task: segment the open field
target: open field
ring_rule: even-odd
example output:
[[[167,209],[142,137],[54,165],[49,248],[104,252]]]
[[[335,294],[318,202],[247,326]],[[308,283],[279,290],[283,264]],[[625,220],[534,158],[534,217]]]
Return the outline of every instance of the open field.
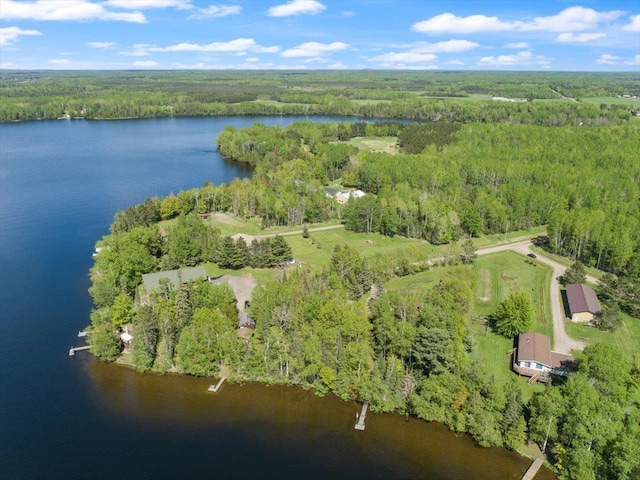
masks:
[[[589,343],[602,342],[611,344],[614,347],[630,361],[634,355],[640,353],[640,319],[636,319],[623,313],[622,318],[623,323],[621,327],[613,332],[604,331],[583,324],[566,321],[565,325],[567,333],[575,339]]]
[[[344,143],[355,146],[361,150],[375,152],[382,152],[394,154],[398,153],[399,149],[397,145],[397,137],[355,137]]]
[[[511,292],[522,291],[530,293],[533,302],[535,314],[535,330],[553,338],[549,301],[548,286],[551,279],[551,269],[542,263],[530,260],[522,255],[509,251],[480,256],[472,266],[442,267],[418,274],[393,279],[387,283],[387,289],[422,294],[447,275],[451,268],[466,269],[475,274],[477,279],[477,284],[474,309],[472,313],[478,316],[485,317],[495,311],[499,303],[505,299]]]
[[[513,346],[513,341],[499,336],[483,325],[481,319],[494,312],[498,304],[514,291],[525,291],[531,294],[535,310],[534,330],[553,338],[551,315],[549,303],[549,285],[552,270],[545,265],[528,259],[522,255],[509,251],[480,256],[473,265],[437,268],[427,272],[391,280],[387,284],[387,289],[415,293],[419,295],[424,293],[450,272],[452,268],[468,270],[469,274],[474,273],[477,281],[475,304],[472,310],[472,315],[479,319],[471,322],[471,328],[476,344],[471,356],[481,364],[487,372],[491,372],[497,383],[505,383],[515,378],[522,388],[525,401],[535,392],[544,389],[542,385],[527,385],[527,379],[518,377],[511,371],[509,351]]]
[[[328,265],[336,245],[342,246],[346,245],[357,250],[361,255],[365,256],[394,254],[403,249],[415,249],[426,258],[437,256],[439,251],[438,247],[432,245],[427,242],[415,239],[409,239],[402,237],[388,237],[375,233],[370,234],[353,232],[342,229],[334,229],[310,233],[310,238],[305,239],[300,235],[294,235],[286,238],[293,251],[294,258],[299,259],[304,263],[313,267]]]
[[[579,99],[583,102],[588,103],[592,103],[598,105],[602,104],[615,105],[624,105],[624,106],[640,108],[640,99],[623,98],[613,97],[586,97]]]

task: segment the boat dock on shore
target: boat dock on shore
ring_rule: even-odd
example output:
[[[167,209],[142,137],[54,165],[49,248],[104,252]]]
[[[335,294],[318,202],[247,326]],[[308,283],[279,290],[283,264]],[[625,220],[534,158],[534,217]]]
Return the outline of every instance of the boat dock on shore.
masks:
[[[365,402],[363,405],[355,427],[356,430],[365,430],[365,421],[366,415],[368,408],[368,402]]]
[[[89,345],[85,345],[87,346],[73,347],[69,350],[69,356],[74,356],[77,351],[89,350],[92,347]]]
[[[208,389],[208,391],[216,393],[219,389],[223,383],[226,379],[226,377],[222,377],[216,385],[210,385]]]

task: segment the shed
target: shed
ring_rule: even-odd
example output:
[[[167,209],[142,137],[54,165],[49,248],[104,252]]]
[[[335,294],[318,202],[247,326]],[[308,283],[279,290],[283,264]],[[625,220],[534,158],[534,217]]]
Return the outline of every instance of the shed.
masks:
[[[568,315],[573,322],[591,322],[595,314],[601,311],[600,303],[594,290],[589,286],[582,284],[570,284],[566,286],[566,292],[569,309]]]

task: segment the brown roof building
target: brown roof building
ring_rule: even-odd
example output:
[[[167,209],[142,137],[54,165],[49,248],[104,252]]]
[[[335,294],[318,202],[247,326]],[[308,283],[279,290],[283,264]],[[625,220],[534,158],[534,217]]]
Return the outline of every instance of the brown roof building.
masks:
[[[588,286],[583,284],[569,284],[566,288],[566,292],[569,309],[568,315],[573,322],[588,322],[592,321],[595,314],[601,311],[600,303],[594,290]]]
[[[518,345],[514,355],[513,368],[518,374],[534,378],[539,381],[549,381],[551,374],[561,375],[565,376],[570,372],[575,370],[575,361],[572,356],[551,351],[549,337],[535,332],[526,332],[519,335],[518,340]]]

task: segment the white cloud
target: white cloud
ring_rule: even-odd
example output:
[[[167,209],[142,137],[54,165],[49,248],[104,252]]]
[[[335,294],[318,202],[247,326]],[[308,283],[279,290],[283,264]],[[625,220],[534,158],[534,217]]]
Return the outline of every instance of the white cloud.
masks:
[[[326,9],[325,5],[316,0],[291,0],[285,4],[272,7],[268,10],[268,15],[274,17],[280,17],[300,15],[315,15],[320,13]]]
[[[22,36],[27,36],[42,35],[42,33],[36,30],[24,30],[18,27],[12,26],[14,27],[8,27],[0,28],[0,46],[8,45],[19,37]]]
[[[408,49],[403,52],[388,52],[368,59],[368,61],[394,64],[395,69],[397,64],[412,65],[423,63],[431,63],[438,58],[436,53],[455,53],[467,51],[480,46],[478,43],[465,40],[460,40],[452,39],[452,40],[433,43],[423,42],[417,42],[403,46]]]
[[[107,0],[104,4],[107,6],[125,9],[132,9],[137,10],[159,8],[175,8],[185,10],[194,8],[190,0]]]
[[[430,63],[437,59],[437,55],[430,53],[406,52],[399,53],[393,52],[388,53],[371,58],[370,61],[396,63],[409,64],[422,63]]]
[[[135,67],[139,67],[143,68],[154,67],[159,66],[159,63],[155,61],[137,61],[132,64]]]
[[[623,15],[623,11],[607,11],[599,12],[593,9],[576,6],[566,9],[555,15],[543,17],[536,17],[530,21],[512,21],[502,20],[495,16],[475,15],[464,17],[459,17],[451,13],[444,13],[414,24],[411,29],[418,32],[433,34],[452,33],[470,33],[500,31],[548,31],[552,32],[577,31],[596,28],[602,23],[610,22]]]
[[[636,15],[634,15],[630,17],[630,23],[626,25],[622,28],[625,32],[626,31],[637,33],[640,33],[640,14]]]
[[[217,18],[223,17],[231,15],[240,14],[242,10],[240,6],[214,5],[210,5],[209,7],[201,9],[189,16],[189,18],[194,19]]]
[[[593,41],[608,36],[604,33],[583,33],[579,34],[569,33],[561,33],[556,37],[556,41],[562,42],[583,43]]]
[[[578,31],[596,28],[599,24],[613,21],[625,13],[617,10],[599,12],[595,10],[579,6],[576,6],[565,9],[556,15],[544,17],[537,17],[531,22],[525,22],[520,30],[527,31],[549,31],[553,32],[572,31]]]
[[[636,56],[629,60],[624,62],[625,65],[640,66],[640,54],[637,54]]]
[[[246,62],[258,62],[261,60],[257,57],[248,57],[246,60]]]
[[[530,45],[526,42],[512,42],[505,45],[504,44],[504,48],[515,49],[526,49],[530,48]]]
[[[351,11],[343,11],[341,14],[342,16],[347,17],[351,17],[355,16],[355,12]]]
[[[419,42],[412,45],[411,51],[421,53],[450,53],[467,51],[480,46],[478,43],[465,40],[460,40],[452,39],[452,40],[433,43]]]
[[[69,64],[71,60],[67,59],[51,59],[47,61],[49,62],[47,63],[59,65]]]
[[[621,59],[621,57],[616,56],[609,54],[602,54],[596,61],[597,64],[606,65],[614,65],[618,64]]]
[[[340,62],[339,62],[328,65],[329,70],[330,69],[337,70],[343,70],[348,68],[347,66]]]
[[[524,65],[531,64],[534,57],[531,51],[521,51],[516,54],[512,55],[508,55],[490,56],[483,57],[478,61],[478,65],[504,66],[519,65]]]
[[[112,48],[117,44],[114,42],[88,42],[87,44],[90,48],[99,49],[107,49]]]
[[[185,42],[164,47],[160,47],[146,44],[138,44],[134,45],[134,50],[130,52],[121,52],[121,54],[131,56],[142,56],[147,55],[151,52],[206,52],[229,53],[234,53],[251,51],[258,53],[275,53],[281,50],[278,46],[265,47],[258,44],[251,38],[239,38],[226,42],[214,42],[207,44],[201,44]]]
[[[149,55],[148,49],[154,46],[150,44],[133,44],[133,50],[129,51],[123,51],[119,52],[120,55],[138,57],[145,56]]]
[[[333,42],[329,44],[324,44],[316,42],[307,42],[293,48],[283,51],[281,55],[284,57],[315,57],[332,52],[344,50],[350,47],[350,45],[342,42]]]
[[[147,23],[144,14],[137,12],[124,13],[107,10],[103,5],[82,0],[37,0],[33,2],[18,2],[14,0],[2,0],[2,7],[0,11],[0,19],[34,20],[47,21],[86,21],[90,20],[119,21],[138,23]]]
[[[445,13],[433,17],[427,20],[415,23],[412,27],[413,31],[424,33],[471,33],[491,31],[497,31],[512,30],[516,27],[512,24],[500,21],[497,17],[488,17],[484,15],[473,15],[466,17],[459,17],[451,13]]]

